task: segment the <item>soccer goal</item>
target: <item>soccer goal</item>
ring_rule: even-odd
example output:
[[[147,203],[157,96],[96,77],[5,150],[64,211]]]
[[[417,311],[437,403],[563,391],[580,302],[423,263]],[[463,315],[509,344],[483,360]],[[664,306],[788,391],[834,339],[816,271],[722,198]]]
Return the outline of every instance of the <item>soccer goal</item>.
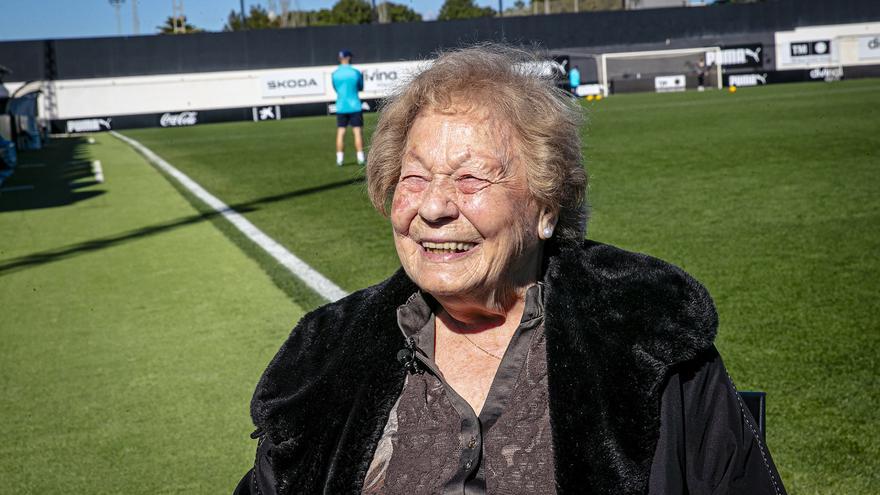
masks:
[[[599,81],[604,89],[605,95],[615,92],[654,91],[662,92],[711,87],[722,88],[722,70],[720,65],[713,63],[709,64],[706,60],[721,60],[721,51],[719,47],[700,47],[694,48],[612,53],[605,53],[598,56],[597,64]],[[705,55],[714,51],[714,57]]]

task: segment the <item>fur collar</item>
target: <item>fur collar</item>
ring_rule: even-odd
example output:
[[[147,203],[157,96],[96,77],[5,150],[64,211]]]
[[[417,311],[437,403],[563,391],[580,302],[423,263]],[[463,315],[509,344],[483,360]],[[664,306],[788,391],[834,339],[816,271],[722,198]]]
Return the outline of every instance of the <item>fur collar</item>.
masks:
[[[662,387],[670,368],[712,347],[717,325],[715,308],[705,289],[683,271],[657,259],[586,240],[582,246],[549,246],[545,267],[546,300],[545,311],[550,409],[559,493],[645,493],[658,435]],[[396,324],[396,310],[417,288],[401,270],[380,284],[313,311],[302,319],[266,370],[257,387],[252,404],[253,421],[276,446],[269,455],[281,493],[358,493],[391,409],[401,390],[406,376],[395,356],[404,343]]]

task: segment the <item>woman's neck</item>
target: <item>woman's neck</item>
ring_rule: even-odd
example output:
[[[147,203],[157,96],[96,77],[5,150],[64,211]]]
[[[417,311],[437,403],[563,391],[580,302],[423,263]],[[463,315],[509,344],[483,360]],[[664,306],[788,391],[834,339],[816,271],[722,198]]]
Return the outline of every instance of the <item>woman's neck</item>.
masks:
[[[508,298],[508,303],[504,305],[495,304],[495,297],[490,297],[488,301],[477,299],[447,298],[435,298],[443,309],[437,316],[442,319],[445,326],[452,331],[462,333],[476,333],[508,326],[512,323],[514,328],[518,325],[523,313],[525,305],[525,297],[528,287],[524,287]]]
[[[543,245],[533,246],[534,255],[523,256],[524,261],[507,269],[515,275],[496,284],[491,290],[463,295],[448,295],[442,296],[432,295],[444,310],[439,315],[449,330],[460,332],[480,332],[504,326],[512,326],[514,330],[520,322],[525,306],[526,293],[538,280]]]

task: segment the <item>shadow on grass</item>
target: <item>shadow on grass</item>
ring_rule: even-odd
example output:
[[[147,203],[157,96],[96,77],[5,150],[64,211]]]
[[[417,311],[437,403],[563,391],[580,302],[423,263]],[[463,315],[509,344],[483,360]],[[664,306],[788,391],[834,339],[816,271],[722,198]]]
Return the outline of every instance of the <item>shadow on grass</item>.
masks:
[[[20,163],[15,172],[3,185],[10,190],[0,194],[0,213],[7,212],[65,206],[96,197],[106,193],[102,190],[82,190],[98,184],[94,179],[91,163],[88,159],[86,139],[81,137],[51,139],[42,150],[20,152]]]
[[[79,255],[104,249],[136,239],[158,234],[218,217],[222,212],[210,211],[113,235],[73,244],[59,248],[35,253],[0,262],[0,276],[16,272],[30,267],[62,260]],[[239,213],[245,213],[259,210],[260,206],[343,187],[363,183],[365,179],[361,177],[355,178],[297,190],[230,205],[229,208]]]

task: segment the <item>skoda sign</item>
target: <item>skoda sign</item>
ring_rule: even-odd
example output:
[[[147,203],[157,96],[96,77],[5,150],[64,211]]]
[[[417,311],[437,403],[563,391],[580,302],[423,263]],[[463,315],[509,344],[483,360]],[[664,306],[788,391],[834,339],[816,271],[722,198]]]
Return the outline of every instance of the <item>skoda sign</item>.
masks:
[[[291,72],[275,73],[262,76],[260,80],[262,97],[265,98],[298,96],[321,95],[325,93],[324,73],[317,71],[289,71]]]

